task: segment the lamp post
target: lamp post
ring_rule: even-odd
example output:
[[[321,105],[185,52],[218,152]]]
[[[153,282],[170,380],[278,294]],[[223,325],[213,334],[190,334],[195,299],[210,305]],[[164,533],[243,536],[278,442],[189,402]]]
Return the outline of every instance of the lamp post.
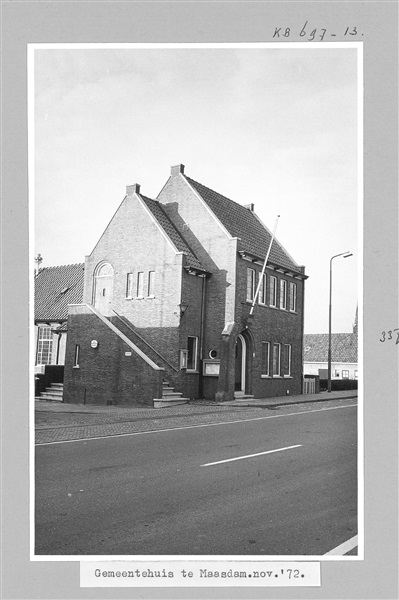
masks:
[[[328,350],[328,392],[331,393],[331,336],[332,314],[332,262],[334,258],[341,256],[344,258],[347,258],[354,255],[348,251],[347,252],[341,253],[330,258],[330,274],[329,297],[329,327]]]

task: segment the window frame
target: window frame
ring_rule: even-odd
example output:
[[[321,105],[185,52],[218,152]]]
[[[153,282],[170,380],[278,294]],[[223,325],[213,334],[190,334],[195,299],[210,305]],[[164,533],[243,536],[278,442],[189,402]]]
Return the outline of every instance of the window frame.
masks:
[[[148,273],[147,292],[147,298],[154,298],[155,296],[154,291],[155,293],[155,271],[149,271]]]
[[[246,291],[246,301],[252,303],[255,297],[256,285],[255,287],[256,277],[256,273],[255,269],[248,267],[247,268]],[[250,295],[249,297],[249,293],[250,291]]]
[[[270,378],[270,342],[261,341],[261,378]],[[265,362],[264,358],[264,349],[266,349],[266,352],[267,358]]]
[[[290,344],[283,344],[283,372],[284,377],[292,377],[292,345]],[[288,351],[288,368],[286,373],[286,348]]]
[[[187,336],[187,363],[186,372],[198,372],[198,336]],[[189,340],[193,340],[192,359],[193,367],[190,367],[190,345]]]
[[[289,311],[292,312],[297,312],[297,284],[294,282],[290,282],[289,285]]]
[[[342,372],[342,379],[349,379],[349,370],[345,369],[343,369]],[[345,375],[346,374],[348,375]]]
[[[287,281],[284,279],[280,279],[280,287],[279,285],[280,291],[280,297],[279,308],[283,310],[287,310]]]
[[[73,369],[74,368],[80,368],[80,362],[79,364],[80,354],[80,344],[75,344]]]
[[[144,272],[139,271],[137,272],[136,285],[136,299],[140,299],[144,298]]]
[[[279,343],[273,343],[272,354],[272,365],[273,377],[281,377],[281,344]],[[275,372],[275,351],[277,348],[277,354],[276,358],[278,358],[278,370],[279,371]]]
[[[272,275],[270,275],[269,288],[269,306],[273,308],[277,308],[277,292],[278,280],[276,276]]]
[[[266,306],[267,304],[267,280],[266,273],[263,274],[259,273],[259,280],[262,279],[262,282],[259,289],[258,301],[259,305]]]
[[[36,365],[51,365],[53,348],[53,336],[51,326],[47,325],[39,325],[38,328],[37,342],[36,357]],[[39,361],[39,356],[42,360],[43,354],[47,355],[48,362]],[[47,345],[47,349],[44,353],[44,347],[45,343]],[[48,337],[40,335],[45,332]]]
[[[128,299],[132,299],[133,298],[134,280],[134,272],[129,272],[127,273],[126,282],[126,296],[124,296]]]

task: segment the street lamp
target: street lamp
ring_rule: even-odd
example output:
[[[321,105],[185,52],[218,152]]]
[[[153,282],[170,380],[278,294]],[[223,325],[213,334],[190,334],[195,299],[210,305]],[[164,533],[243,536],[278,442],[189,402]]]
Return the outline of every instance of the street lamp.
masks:
[[[335,257],[343,256],[343,258],[347,258],[354,255],[348,251],[347,252],[341,253],[330,258],[330,275],[329,298],[329,327],[328,350],[328,392],[331,393],[331,334],[332,312],[332,262]]]

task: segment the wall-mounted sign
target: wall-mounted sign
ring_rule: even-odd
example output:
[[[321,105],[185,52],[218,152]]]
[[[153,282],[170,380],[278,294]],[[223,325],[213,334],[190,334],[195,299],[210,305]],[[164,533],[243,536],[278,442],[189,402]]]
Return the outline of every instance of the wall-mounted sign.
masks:
[[[219,376],[220,368],[220,361],[217,361],[213,359],[211,360],[204,360],[203,363],[203,375],[206,376]]]
[[[97,348],[98,346],[98,341],[96,340],[91,340],[91,347],[93,348]]]

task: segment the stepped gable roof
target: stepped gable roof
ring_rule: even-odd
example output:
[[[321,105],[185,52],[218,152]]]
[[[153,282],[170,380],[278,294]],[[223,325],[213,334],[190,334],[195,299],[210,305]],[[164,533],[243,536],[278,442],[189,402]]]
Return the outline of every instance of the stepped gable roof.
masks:
[[[356,333],[336,333],[331,335],[331,354],[333,362],[339,362],[358,363],[358,337]],[[303,344],[304,354],[304,362],[328,362],[328,334],[304,334],[304,340]]]
[[[82,303],[83,298],[84,264],[75,264],[42,268],[34,279],[35,293],[35,304],[34,315],[35,321],[62,321],[67,319],[68,315],[68,304],[73,304]]]
[[[180,252],[186,253],[187,259],[187,266],[197,270],[205,272],[206,270],[195,255],[168,216],[162,206],[158,201],[149,198],[140,194],[140,196],[159,224],[178,250]]]
[[[262,260],[265,258],[269,247],[272,235],[265,227],[255,213],[247,208],[212,190],[185,175],[187,180],[207,204],[232,237],[237,237],[241,239],[241,250],[249,254]],[[273,242],[269,258],[269,262],[287,269],[302,273],[303,271],[275,238]]]

